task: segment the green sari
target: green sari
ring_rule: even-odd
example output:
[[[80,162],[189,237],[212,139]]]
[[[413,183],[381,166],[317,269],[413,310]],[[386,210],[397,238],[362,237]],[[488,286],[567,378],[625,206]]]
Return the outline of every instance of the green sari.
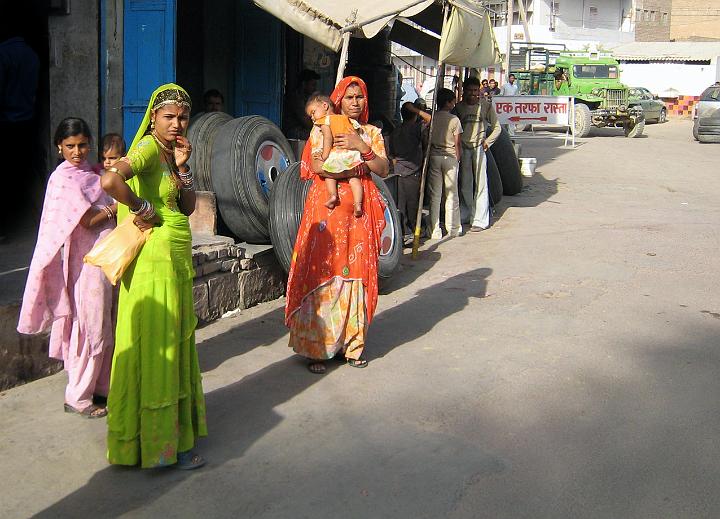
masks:
[[[108,459],[111,464],[140,465],[144,468],[176,464],[178,452],[191,450],[197,438],[207,435],[204,398],[194,334],[197,321],[194,312],[192,285],[194,274],[191,253],[191,236],[188,218],[180,212],[177,203],[179,193],[168,166],[162,161],[160,148],[150,135],[145,135],[148,127],[150,110],[158,93],[179,86],[165,85],[153,93],[146,116],[127,156],[135,176],[127,182],[136,195],[152,203],[163,224],[155,227],[136,259],[123,276],[120,287],[115,346],[108,401]],[[133,217],[126,206],[119,205],[118,218]]]

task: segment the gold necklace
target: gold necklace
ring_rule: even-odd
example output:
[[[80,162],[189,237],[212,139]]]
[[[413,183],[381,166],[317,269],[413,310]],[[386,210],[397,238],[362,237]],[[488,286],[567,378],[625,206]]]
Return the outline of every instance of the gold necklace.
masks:
[[[156,143],[166,152],[171,154],[173,153],[173,149],[163,144],[154,132],[151,132],[151,134]]]

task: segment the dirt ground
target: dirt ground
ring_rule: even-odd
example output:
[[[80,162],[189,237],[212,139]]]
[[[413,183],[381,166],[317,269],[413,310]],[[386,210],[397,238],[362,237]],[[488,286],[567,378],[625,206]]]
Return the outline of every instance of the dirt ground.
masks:
[[[383,290],[366,351],[370,366],[362,371],[334,362],[325,376],[312,375],[288,348],[282,300],[267,303],[197,331],[208,410],[209,437],[198,444],[208,466],[194,472],[109,467],[105,461],[105,422],[85,420],[62,413],[64,372],[0,394],[0,454],[4,475],[0,495],[3,518],[30,517],[445,518],[712,518],[720,516],[720,352],[720,203],[720,146],[692,142],[690,121],[672,121],[663,125],[647,125],[644,139],[624,139],[619,130],[598,131],[574,150],[562,149],[562,140],[523,140],[523,156],[538,157],[537,173],[518,196],[503,199],[495,225],[486,232],[424,245],[419,260],[403,259],[403,270]]]

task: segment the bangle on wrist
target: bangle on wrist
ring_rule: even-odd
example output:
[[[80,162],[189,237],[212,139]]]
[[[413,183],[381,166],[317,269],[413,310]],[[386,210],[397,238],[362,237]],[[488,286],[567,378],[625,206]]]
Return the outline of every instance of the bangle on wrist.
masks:
[[[127,181],[127,177],[115,167],[114,167],[107,168],[106,172],[111,172],[116,174],[122,178],[125,182]]]
[[[371,149],[369,151],[365,153],[361,153],[361,157],[364,162],[367,162],[371,161],[376,158],[376,156],[375,152]]]

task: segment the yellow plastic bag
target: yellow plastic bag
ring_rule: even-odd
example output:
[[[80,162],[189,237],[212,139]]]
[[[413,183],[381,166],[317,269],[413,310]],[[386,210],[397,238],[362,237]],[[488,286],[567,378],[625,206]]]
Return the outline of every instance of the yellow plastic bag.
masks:
[[[84,262],[100,267],[112,285],[116,285],[126,270],[133,261],[146,241],[153,229],[143,232],[134,225],[134,215],[130,214],[120,224],[97,243],[84,257]]]

